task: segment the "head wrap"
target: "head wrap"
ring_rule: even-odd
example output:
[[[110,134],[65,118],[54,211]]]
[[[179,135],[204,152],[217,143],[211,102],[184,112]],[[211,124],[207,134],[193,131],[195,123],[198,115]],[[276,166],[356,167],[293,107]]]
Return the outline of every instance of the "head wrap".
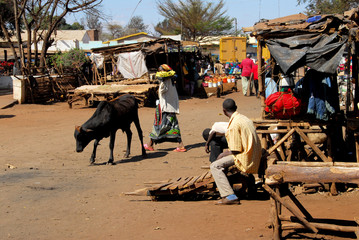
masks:
[[[171,77],[175,75],[175,71],[173,71],[171,67],[166,64],[162,64],[158,69],[158,72],[156,73],[156,77],[161,78]]]
[[[173,69],[171,67],[166,64],[162,64],[159,68],[159,71],[170,71]]]

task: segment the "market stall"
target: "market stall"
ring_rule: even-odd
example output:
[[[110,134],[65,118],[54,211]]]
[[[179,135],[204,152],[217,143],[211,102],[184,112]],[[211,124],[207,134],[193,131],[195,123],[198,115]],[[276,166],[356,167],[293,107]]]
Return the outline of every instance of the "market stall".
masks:
[[[359,122],[358,101],[358,60],[357,51],[359,36],[358,26],[359,20],[359,7],[340,15],[327,15],[307,16],[299,14],[257,23],[250,30],[258,42],[258,65],[259,73],[258,78],[261,101],[262,119],[255,121],[258,134],[262,136],[262,144],[266,151],[267,161],[266,182],[265,189],[270,194],[273,201],[272,208],[272,226],[274,231],[273,239],[280,239],[283,230],[307,229],[316,232],[321,229],[357,232],[357,226],[351,228],[322,224],[315,222],[310,214],[304,208],[291,192],[289,188],[290,184],[308,184],[329,183],[331,195],[338,195],[336,182],[350,183],[349,174],[353,174],[357,184],[357,165],[345,165],[347,172],[343,172],[342,166],[336,167],[335,163],[359,162],[358,126]],[[345,75],[346,97],[343,105],[340,101],[340,86],[342,79],[338,75]],[[270,60],[265,64],[262,58],[263,47],[267,47],[271,55]],[[301,211],[300,213],[289,204],[283,201],[283,196],[288,196]],[[294,216],[288,217],[281,214],[281,206],[286,207]],[[289,167],[278,166],[278,163],[296,163],[298,167]],[[344,62],[344,72],[339,67]],[[308,164],[316,168],[306,168]]]
[[[357,8],[342,15],[322,15],[311,17],[299,14],[258,23],[251,28],[252,34],[257,38],[258,44],[259,91],[261,98],[262,120],[257,122],[258,129],[263,139],[263,145],[271,147],[277,143],[273,139],[274,133],[280,139],[293,129],[297,128],[292,135],[286,137],[292,142],[286,145],[286,141],[276,145],[284,149],[281,160],[302,160],[302,157],[308,155],[308,149],[312,150],[315,145],[322,149],[316,151],[317,159],[333,161],[348,161],[351,156],[345,155],[342,151],[350,152],[350,142],[346,142],[346,138],[353,134],[346,131],[342,135],[341,127],[345,127],[352,115],[355,119],[358,112],[357,102],[358,94],[354,94],[356,98],[350,98],[354,103],[347,103],[344,109],[339,106],[337,71],[343,56],[352,61],[352,72],[348,63],[346,67],[350,85],[352,81],[357,85],[358,80],[356,47],[357,43]],[[306,130],[313,128],[326,135],[326,141],[319,144],[314,141],[307,142],[303,141]],[[272,55],[270,61],[265,65],[262,60],[262,50],[266,45]],[[293,149],[300,152],[300,157],[294,158]],[[268,93],[268,89],[274,86],[275,91]],[[337,142],[334,148],[332,142]],[[299,131],[302,131],[304,135],[300,135]],[[279,134],[278,130],[285,131]],[[277,120],[274,124],[272,120]],[[288,121],[284,125],[283,121]]]
[[[237,91],[237,79],[232,75],[228,75],[224,74],[220,75],[216,75],[212,74],[214,75],[209,75],[205,77],[202,83],[202,85],[206,93],[207,97],[213,96],[214,95],[218,97],[226,93],[227,92],[233,91]]]
[[[119,82],[130,79],[147,78],[151,80],[159,65],[165,63],[171,66],[175,70],[179,77],[179,87],[183,87],[183,79],[182,68],[183,61],[181,51],[181,42],[175,40],[164,38],[160,38],[152,41],[104,47],[91,49],[93,54],[90,57],[93,63],[93,69],[94,73],[93,78],[93,83],[102,85],[108,82]]]

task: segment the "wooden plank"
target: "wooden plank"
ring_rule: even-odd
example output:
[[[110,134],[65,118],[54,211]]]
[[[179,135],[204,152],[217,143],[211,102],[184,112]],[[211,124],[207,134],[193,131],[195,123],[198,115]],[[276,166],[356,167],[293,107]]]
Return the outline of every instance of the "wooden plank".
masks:
[[[178,191],[178,192],[179,195],[190,194],[202,193],[211,194],[213,195],[219,192],[214,188],[214,183],[212,182],[209,183],[201,182],[200,185],[195,188],[185,188]]]
[[[150,188],[149,187],[149,191],[154,191],[166,186],[171,184],[173,182],[167,182],[169,183],[159,184],[155,185]]]
[[[206,171],[208,172],[203,173],[197,181],[198,182],[204,181],[203,180],[205,177],[210,171]]]
[[[276,164],[281,165],[287,165],[305,167],[330,167],[334,166],[337,167],[359,167],[359,163],[347,162],[293,162],[277,161]]]
[[[170,184],[166,186],[160,188],[160,190],[164,191],[169,190],[169,188],[177,184],[179,180],[180,181],[182,178],[183,177],[179,177],[179,178],[175,180]]]
[[[275,129],[271,130],[269,129],[267,130],[258,129],[256,130],[257,134],[273,134],[282,133],[286,133],[289,131],[286,129],[281,129],[273,130]],[[308,133],[322,133],[324,132],[320,129],[301,129],[303,132]]]
[[[204,187],[205,187],[209,184],[215,181],[213,180],[215,179],[211,178],[209,179],[204,179],[203,181],[199,182],[198,181],[194,184],[195,186],[195,188]]]
[[[184,188],[185,185],[195,177],[190,176],[192,177],[188,177],[187,180],[182,183],[178,186],[179,189]]]
[[[164,184],[170,182],[170,180],[166,180],[168,181],[154,181],[144,182],[143,184],[147,185]]]
[[[359,218],[356,218],[354,219],[358,226],[357,227],[355,233],[358,240],[359,238]]]
[[[124,192],[124,195],[129,196],[147,196],[148,192],[149,189],[147,188],[141,188],[143,189],[139,189],[133,192]]]
[[[298,208],[308,220],[312,220],[314,218],[311,215],[300,202],[289,189],[286,189],[286,192],[289,197]]]
[[[212,174],[210,170],[207,175],[206,174],[205,179],[211,178],[212,176]]]
[[[346,232],[353,232],[355,233],[357,227],[345,226],[336,225],[332,224],[322,223],[315,223],[311,222],[311,225],[316,228],[318,229],[325,230],[333,231]],[[292,223],[294,222],[290,223],[282,224],[282,229],[285,230],[293,230],[303,229],[307,228],[300,223]]]
[[[301,216],[297,210],[288,204],[276,193],[266,184],[263,185],[263,186],[266,191],[271,195],[271,197],[288,209],[292,214],[298,218],[300,222],[302,222],[304,226],[316,233],[318,232],[318,229],[315,227],[310,223],[302,216]]]
[[[284,182],[294,182],[317,183],[328,183],[335,182],[350,183],[359,184],[359,167],[338,167],[334,166],[330,167],[304,167],[288,165],[281,165],[275,164],[269,166],[266,170],[266,177],[270,179],[272,178],[279,179]]]
[[[273,225],[274,229],[273,234],[274,240],[279,240],[281,239],[282,231],[282,225],[280,220],[279,217],[281,213],[281,208],[280,203],[279,203],[273,198],[271,198],[272,206],[272,213],[274,218]],[[278,192],[278,189],[277,190]]]
[[[258,70],[258,89],[260,97],[261,103],[261,117],[264,118],[265,116],[265,105],[266,107],[265,100],[265,74],[262,70],[264,66],[264,64],[262,60],[262,50],[264,42],[263,40],[257,39],[258,42],[257,47],[257,52]]]
[[[355,136],[355,140],[356,152],[356,157],[358,164],[359,162],[359,138],[358,133],[355,133],[354,136]]]
[[[186,183],[190,177],[185,177],[187,178],[183,178],[174,185],[173,185],[168,188],[172,191],[178,188],[180,187],[178,186],[182,186],[185,182]]]
[[[190,187],[193,185],[194,185],[195,182],[199,179],[201,175],[197,176],[196,176],[192,178],[192,180],[185,184],[184,188],[185,186],[185,188]]]
[[[268,150],[268,154],[270,154],[276,149],[290,137],[295,131],[294,127],[293,129],[292,129],[284,136],[279,140],[278,139],[277,143]]]
[[[318,147],[311,141],[310,140],[298,127],[294,127],[295,130],[309,146],[314,150],[321,159],[325,162],[330,162],[330,161]]]
[[[277,147],[274,151],[278,159],[279,160],[284,161],[286,158],[285,153],[284,155],[283,146],[282,148],[283,143],[279,146],[278,145],[278,149]],[[270,135],[267,135],[267,138],[271,145],[274,146],[275,144],[273,140]],[[278,150],[279,147],[280,149],[281,151]]]

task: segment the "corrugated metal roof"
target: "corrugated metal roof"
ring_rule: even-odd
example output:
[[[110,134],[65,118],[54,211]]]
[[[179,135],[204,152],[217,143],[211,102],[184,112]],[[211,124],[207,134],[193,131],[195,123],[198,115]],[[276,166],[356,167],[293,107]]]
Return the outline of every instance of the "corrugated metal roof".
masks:
[[[125,36],[111,40],[110,40],[103,42],[105,44],[110,43],[112,41],[118,41],[126,39],[132,37],[142,35],[149,35],[145,32],[140,32],[138,33],[137,33]]]

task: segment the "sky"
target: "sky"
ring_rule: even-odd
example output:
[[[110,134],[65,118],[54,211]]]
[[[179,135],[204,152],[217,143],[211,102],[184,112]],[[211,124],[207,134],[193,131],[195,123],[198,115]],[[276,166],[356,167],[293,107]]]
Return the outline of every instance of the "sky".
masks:
[[[305,12],[305,5],[297,5],[297,0],[225,0],[225,5],[226,15],[233,19],[237,18],[237,28],[238,30],[244,27],[251,27],[260,19],[271,19],[285,16]],[[102,7],[103,12],[110,17],[109,22],[123,25],[123,26],[127,24],[131,16],[141,16],[143,19],[145,24],[149,26],[149,29],[154,32],[154,27],[157,23],[162,21],[165,18],[159,15],[157,8],[156,0],[103,0]],[[66,18],[68,23],[72,23],[76,21],[80,22],[82,15],[73,15]]]

